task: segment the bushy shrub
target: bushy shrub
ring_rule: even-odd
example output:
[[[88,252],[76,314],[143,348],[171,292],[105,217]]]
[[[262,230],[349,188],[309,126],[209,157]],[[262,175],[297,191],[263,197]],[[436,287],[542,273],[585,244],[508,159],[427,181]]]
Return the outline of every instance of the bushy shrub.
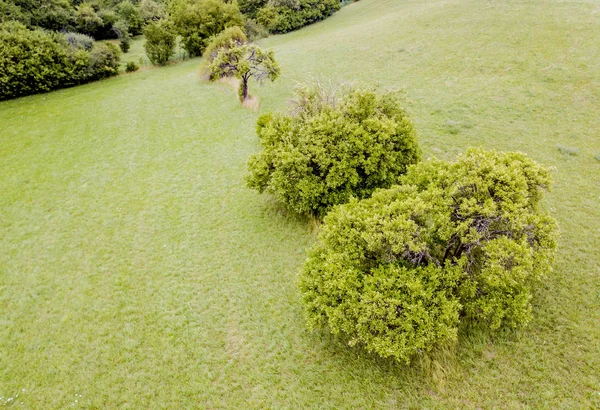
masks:
[[[128,61],[126,65],[126,71],[127,73],[131,73],[136,71],[140,68],[139,67],[135,62],[131,61]]]
[[[31,20],[30,15],[22,11],[21,8],[16,5],[10,0],[0,0],[0,23],[11,21],[17,21],[22,23],[25,25],[29,25]]]
[[[210,62],[214,59],[219,51],[224,48],[241,45],[247,41],[247,37],[240,27],[235,26],[226,29],[213,38],[204,51],[203,56]]]
[[[89,3],[85,3],[85,2],[78,5],[75,14],[75,21],[77,26],[77,30],[82,33],[90,35],[94,35],[103,25],[103,20],[97,15],[96,11],[93,6]]]
[[[176,36],[174,32],[173,24],[167,20],[163,20],[158,22],[150,22],[144,29],[144,33],[146,40],[144,47],[149,60],[155,65],[165,65],[169,59],[173,54],[176,40]]]
[[[251,157],[249,163],[248,186],[262,192],[267,192],[297,212],[322,216],[335,205],[348,202],[351,197],[366,198],[376,189],[389,187],[397,182],[408,166],[420,160],[421,152],[413,125],[402,108],[399,94],[391,91],[381,94],[369,89],[351,89],[340,96],[316,88],[299,90],[298,103],[290,114],[267,114],[259,118],[257,129],[263,151]]]
[[[129,0],[125,0],[118,5],[117,11],[118,19],[126,22],[129,32],[133,35],[137,35],[142,33],[143,21],[139,8]]]
[[[237,3],[225,3],[221,0],[197,0],[191,2],[187,0],[181,0],[173,6],[172,18],[174,22],[177,34],[181,36],[182,46],[190,56],[200,56],[212,37],[218,34],[228,27],[243,25],[243,17],[238,8]]]
[[[257,22],[273,33],[283,33],[291,31],[324,19],[340,9],[341,5],[340,0],[271,0],[267,5],[259,10],[256,15]]]
[[[317,244],[311,251],[300,278],[300,286],[310,326],[325,325],[335,334],[344,333],[352,344],[360,344],[382,356],[408,362],[416,352],[429,351],[445,341],[456,340],[458,321],[471,319],[486,324],[491,328],[524,326],[531,318],[531,288],[550,271],[556,248],[556,222],[538,207],[543,191],[551,183],[548,171],[522,154],[470,150],[455,163],[433,160],[412,166],[397,187],[376,191],[370,199],[356,200],[336,208],[327,215]]]
[[[66,32],[65,37],[67,42],[71,47],[76,48],[82,49],[87,51],[91,50],[94,44],[94,39],[90,36],[78,33],[72,32]]]
[[[66,50],[51,34],[41,30],[28,30],[24,25],[14,22],[0,24],[0,76],[0,99],[6,99],[54,89],[60,87],[68,78],[64,69],[68,62],[68,54]]]
[[[96,43],[90,52],[89,57],[89,64],[88,68],[89,76],[88,80],[92,81],[118,75],[120,63],[120,51],[114,44],[108,43]]]

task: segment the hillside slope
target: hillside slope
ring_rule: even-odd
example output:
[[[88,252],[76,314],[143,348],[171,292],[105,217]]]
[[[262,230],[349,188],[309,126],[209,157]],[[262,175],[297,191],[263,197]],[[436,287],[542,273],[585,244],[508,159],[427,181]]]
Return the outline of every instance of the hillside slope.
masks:
[[[276,83],[250,89],[261,98],[261,112],[283,108],[295,84],[321,77],[404,88],[426,155],[450,159],[470,146],[521,151],[552,168],[555,184],[545,204],[559,220],[562,236],[555,272],[536,294],[533,324],[517,334],[490,335],[466,328],[455,351],[434,359],[424,358],[409,368],[377,359],[330,336],[306,331],[294,279],[315,236],[309,223],[244,187],[245,160],[259,148],[253,129],[258,114],[240,107],[234,90],[226,85],[201,82],[199,59],[66,90],[0,103],[0,403],[30,408],[504,408],[600,408],[600,162],[600,58],[600,3],[593,1],[360,0],[321,23],[287,35],[270,37],[260,43],[274,49],[283,71]]]

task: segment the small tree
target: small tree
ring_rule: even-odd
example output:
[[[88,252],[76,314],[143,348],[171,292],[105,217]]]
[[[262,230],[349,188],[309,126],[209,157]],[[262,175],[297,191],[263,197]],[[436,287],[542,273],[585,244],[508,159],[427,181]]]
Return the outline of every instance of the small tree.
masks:
[[[131,37],[127,23],[123,20],[118,20],[113,26],[113,30],[117,35],[120,41],[119,45],[121,49],[124,53],[127,53],[130,47],[131,43]]]
[[[149,60],[155,65],[165,65],[174,52],[176,37],[174,32],[172,23],[167,20],[162,20],[158,22],[152,22],[147,25],[144,30],[144,33],[146,40],[144,47]]]
[[[240,99],[243,103],[248,97],[248,82],[252,77],[261,83],[264,79],[276,80],[280,73],[280,68],[278,64],[275,60],[273,51],[265,51],[253,44],[244,44],[227,48],[222,48],[214,59],[209,68],[211,73],[211,80],[226,77],[235,77],[241,80],[238,93]]]

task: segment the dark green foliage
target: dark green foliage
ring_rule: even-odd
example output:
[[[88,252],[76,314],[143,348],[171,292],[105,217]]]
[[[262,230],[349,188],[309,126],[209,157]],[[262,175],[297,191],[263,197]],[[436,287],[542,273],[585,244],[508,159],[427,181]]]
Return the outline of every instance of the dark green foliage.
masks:
[[[129,28],[127,24],[124,20],[118,20],[113,26],[114,31],[117,35],[120,41],[119,45],[121,49],[124,53],[128,52],[131,44],[131,36],[129,32]]]
[[[15,0],[14,4],[20,7],[22,13],[26,14],[29,21],[30,26],[35,27],[39,27],[51,30],[58,31],[73,28],[74,22],[74,14],[75,10],[70,1],[66,0]]]
[[[127,73],[131,73],[136,71],[140,68],[139,67],[135,62],[131,61],[128,61],[126,65],[126,69],[125,69]]]
[[[327,215],[318,243],[312,250],[299,280],[310,326],[327,325],[332,332],[346,334],[352,344],[360,344],[382,356],[408,362],[416,352],[431,350],[443,342],[456,339],[459,320],[475,320],[486,324],[492,329],[523,326],[531,319],[531,288],[550,271],[555,252],[555,220],[539,209],[542,192],[550,183],[549,172],[522,154],[471,150],[454,163],[432,160],[411,167],[398,186],[375,192],[371,198],[339,206]]]
[[[263,7],[267,5],[268,0],[238,0],[238,4],[241,12],[245,15],[251,18],[255,18],[259,10]]]
[[[173,6],[172,18],[174,22],[177,34],[181,36],[182,46],[190,56],[199,56],[201,55],[213,36],[217,35],[228,27],[239,26],[243,26],[243,17],[238,8],[236,3],[225,3],[221,0],[181,0]]]
[[[90,35],[94,35],[103,25],[103,21],[97,14],[95,10],[90,3],[82,3],[78,5],[75,14],[75,21],[78,31]]]
[[[20,7],[19,7],[10,0],[0,0],[0,23],[11,21],[17,21],[22,23],[29,26],[31,20],[30,16],[22,11]]]
[[[12,22],[0,24],[0,93],[0,99],[7,99],[75,85],[99,79],[118,74],[119,60],[119,51],[115,46],[108,44],[95,44],[89,52],[85,49],[87,43],[78,40],[74,43],[68,36],[56,33],[50,33],[39,29],[31,30],[20,24]]]
[[[243,44],[247,41],[247,37],[240,27],[235,26],[226,29],[213,38],[204,51],[203,55],[210,63],[215,58],[220,50],[224,48],[229,48],[235,46],[239,46]]]
[[[273,194],[275,198],[299,213],[323,216],[335,205],[348,202],[351,197],[366,198],[377,188],[386,188],[396,183],[408,166],[420,160],[421,152],[413,125],[402,108],[400,96],[395,91],[379,94],[372,90],[355,89],[346,91],[340,98],[334,91],[325,91],[321,88],[299,90],[296,109],[290,114],[266,114],[259,119],[257,131],[263,149],[261,153],[251,157],[249,163],[248,187]]]
[[[130,1],[126,0],[119,4],[117,11],[118,18],[126,22],[129,32],[133,35],[137,35],[142,33],[143,21],[139,8]]]
[[[238,95],[242,103],[248,98],[248,84],[251,77],[260,82],[266,79],[273,81],[280,75],[280,68],[274,57],[273,51],[265,51],[253,44],[236,45],[232,44],[227,48],[221,48],[219,52],[210,65],[210,79],[214,80],[225,77],[235,77],[240,79],[240,85],[238,91]]]
[[[341,8],[341,4],[339,0],[275,0],[270,2],[256,13],[256,21],[272,33],[283,33],[295,30],[307,25],[326,18]]]
[[[54,89],[59,87],[66,79],[64,68],[67,64],[67,51],[56,40],[52,35],[41,30],[30,31],[20,23],[9,23],[0,24],[0,85],[0,99],[6,99]]]
[[[144,47],[149,60],[155,65],[165,65],[169,59],[173,55],[176,39],[173,25],[168,19],[156,22],[151,22],[144,28],[144,33],[146,40]]]

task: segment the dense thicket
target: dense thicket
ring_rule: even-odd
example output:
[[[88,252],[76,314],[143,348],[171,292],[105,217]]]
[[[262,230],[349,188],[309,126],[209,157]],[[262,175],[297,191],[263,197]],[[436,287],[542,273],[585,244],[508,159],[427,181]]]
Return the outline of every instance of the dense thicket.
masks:
[[[98,43],[89,48],[89,41],[83,37],[50,32],[39,29],[30,30],[20,23],[9,22],[0,24],[0,94],[0,99],[7,99],[80,84],[118,74],[119,60],[119,51],[114,45]]]
[[[178,35],[180,35],[183,48],[192,56],[200,56],[206,47],[210,42],[212,37],[217,35],[228,27],[239,26],[243,26],[243,17],[238,8],[236,3],[225,3],[221,0],[182,0],[173,7],[172,18]]]
[[[556,247],[556,222],[538,207],[543,193],[550,183],[549,172],[523,154],[487,152],[472,149],[453,163],[431,160],[411,167],[398,186],[375,192],[371,198],[337,207],[327,216],[317,245],[312,249],[301,276],[300,286],[310,325],[326,325],[332,332],[345,334],[352,344],[360,344],[382,356],[407,361],[417,352],[430,350],[441,343],[456,339],[459,321],[473,320],[486,324],[492,329],[523,326],[531,319],[532,289],[551,269]]]
[[[262,25],[272,33],[283,33],[295,30],[307,25],[326,18],[341,8],[341,2],[338,0],[271,0],[256,12],[256,19],[258,23]]]
[[[348,202],[351,197],[366,198],[377,188],[386,188],[396,183],[409,166],[420,160],[421,154],[413,125],[403,108],[399,94],[391,91],[380,94],[372,90],[352,89],[338,96],[321,88],[299,89],[295,108],[289,114],[266,114],[259,118],[257,130],[263,151],[249,159],[250,173],[247,179],[249,187],[272,194],[278,200],[299,213],[323,216],[335,205]]]

